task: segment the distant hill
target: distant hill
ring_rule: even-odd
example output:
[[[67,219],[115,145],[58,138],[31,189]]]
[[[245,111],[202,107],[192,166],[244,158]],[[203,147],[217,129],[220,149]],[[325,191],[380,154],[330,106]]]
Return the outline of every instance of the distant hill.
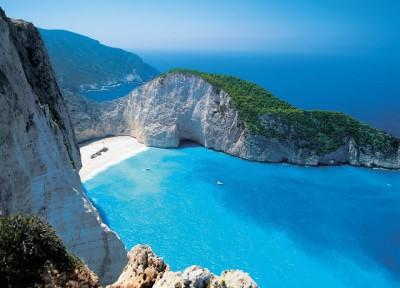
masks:
[[[145,82],[153,78],[159,74],[159,71],[147,64],[136,54],[119,49],[110,47],[102,44],[98,41],[82,35],[63,30],[55,30],[39,29],[41,35],[48,50],[49,56],[56,73],[61,88],[75,91],[89,89],[117,83],[134,81],[141,82]]]

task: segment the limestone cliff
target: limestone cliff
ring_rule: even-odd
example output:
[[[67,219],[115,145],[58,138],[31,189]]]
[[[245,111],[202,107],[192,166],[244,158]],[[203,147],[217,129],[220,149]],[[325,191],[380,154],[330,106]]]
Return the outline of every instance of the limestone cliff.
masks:
[[[103,222],[83,191],[78,173],[81,166],[80,157],[74,134],[66,108],[58,87],[40,36],[32,24],[22,21],[8,19],[0,8],[0,157],[1,161],[0,172],[0,214],[12,214],[19,213],[40,215],[53,225],[69,250],[78,255],[99,275],[104,283],[110,283],[115,279],[127,261],[124,247],[119,239]]]
[[[374,129],[340,113],[320,111],[306,111],[298,109],[274,97],[260,87],[238,78],[181,71],[175,71],[163,75],[132,91],[129,95],[111,102],[96,103],[76,95],[69,98],[68,105],[76,134],[79,141],[113,135],[131,135],[148,146],[165,147],[177,147],[182,140],[192,140],[206,147],[250,160],[268,162],[286,162],[303,165],[329,165],[348,164],[359,166],[391,168],[400,168],[400,151],[399,140],[384,132]],[[230,95],[224,85],[217,85],[208,79],[234,82],[231,95],[237,91],[233,89],[242,89],[243,97]]]

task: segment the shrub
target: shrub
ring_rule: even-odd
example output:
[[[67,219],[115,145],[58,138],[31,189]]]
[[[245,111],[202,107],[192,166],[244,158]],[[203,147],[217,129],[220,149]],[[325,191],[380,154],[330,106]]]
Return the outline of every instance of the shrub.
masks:
[[[0,283],[4,283],[4,287],[31,287],[40,286],[43,282],[42,277],[49,267],[55,268],[60,271],[71,271],[82,262],[75,256],[68,254],[63,244],[52,227],[35,216],[26,216],[18,215],[16,216],[0,216]]]

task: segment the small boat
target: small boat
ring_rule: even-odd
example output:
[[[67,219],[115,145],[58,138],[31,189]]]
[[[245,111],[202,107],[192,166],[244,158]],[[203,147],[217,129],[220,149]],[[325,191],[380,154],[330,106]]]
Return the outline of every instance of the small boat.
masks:
[[[223,185],[223,182],[219,181],[217,181],[217,185]]]
[[[146,171],[150,171],[152,169],[148,168],[145,168]]]
[[[101,152],[99,151],[95,153],[90,156],[91,159],[93,159],[99,156],[101,156]]]
[[[98,151],[90,156],[91,159],[93,159],[97,157],[102,155],[103,152],[107,152],[109,149],[106,147],[104,147]]]
[[[100,150],[98,151],[100,152],[107,152],[109,150],[108,147],[104,147]]]

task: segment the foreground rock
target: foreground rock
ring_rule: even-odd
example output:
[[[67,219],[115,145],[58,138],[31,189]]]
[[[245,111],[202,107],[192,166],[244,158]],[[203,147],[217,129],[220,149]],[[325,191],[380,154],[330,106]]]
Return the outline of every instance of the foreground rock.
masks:
[[[186,71],[174,71],[161,76],[134,90],[127,96],[111,102],[96,103],[76,95],[71,95],[67,98],[74,128],[79,141],[114,135],[126,135],[135,137],[141,142],[149,146],[162,147],[177,147],[182,140],[191,140],[206,147],[250,160],[268,162],[286,162],[303,165],[329,165],[348,164],[367,167],[400,168],[400,147],[399,140],[384,132],[374,129],[340,113],[320,111],[306,111],[298,109],[272,95],[260,87],[237,78]],[[231,90],[232,96],[226,92],[225,88]],[[221,84],[211,84],[209,79]]]
[[[168,270],[168,266],[164,263],[163,259],[155,255],[149,246],[143,245],[136,245],[128,254],[128,258],[129,260],[127,265],[124,269],[117,282],[110,286],[110,288],[148,288],[153,287],[154,283],[158,280],[163,276],[164,272]]]
[[[185,288],[257,288],[258,286],[247,273],[237,270],[229,270],[222,272],[221,276],[216,276],[207,269],[197,266],[193,266],[189,267],[182,272],[175,272],[169,271],[169,267],[165,264],[161,258],[157,257],[149,247],[145,245],[136,245],[128,255],[129,261],[123,272],[117,282],[107,287],[112,288]]]
[[[219,280],[220,281],[221,287],[231,287],[250,288],[254,288],[258,287],[256,283],[252,280],[248,274],[242,271],[238,270],[230,270],[222,272],[222,273]]]
[[[216,276],[204,268],[197,266],[192,266],[181,272],[166,272],[163,277],[155,283],[154,288],[169,288],[173,287],[202,288],[257,288],[258,286],[247,273],[237,270],[230,270],[222,272],[221,276]]]
[[[16,216],[0,216],[0,283],[5,287],[72,288],[100,288],[98,277],[77,257],[69,252],[53,228],[41,218],[33,216],[14,215]],[[171,272],[163,259],[154,254],[150,247],[145,245],[137,245],[128,254],[129,261],[116,283],[112,284],[109,288],[148,288],[155,287],[174,288],[178,287],[197,288],[257,288],[256,284],[247,273],[236,270],[226,270],[219,277],[198,266],[192,266],[181,272]]]
[[[104,224],[83,191],[78,173],[81,163],[79,152],[67,110],[59,90],[42,41],[37,31],[32,24],[7,18],[0,8],[0,160],[0,214],[14,214],[18,213],[39,215],[52,224],[70,251],[80,256],[98,275],[104,283],[114,282],[127,261],[125,249],[118,237]]]

